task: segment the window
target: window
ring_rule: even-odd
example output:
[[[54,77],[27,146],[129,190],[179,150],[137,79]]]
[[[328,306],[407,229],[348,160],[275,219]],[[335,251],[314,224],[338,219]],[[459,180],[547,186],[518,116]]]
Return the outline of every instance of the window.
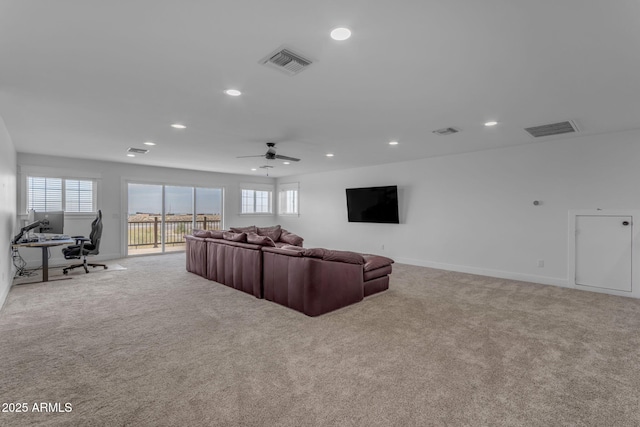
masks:
[[[246,184],[241,187],[241,214],[273,214],[272,203],[272,195],[273,191],[271,186],[267,185],[251,184]]]
[[[43,177],[35,177],[29,176],[27,179],[27,210],[32,209],[36,211],[58,211],[63,210],[67,213],[90,213],[96,211],[95,192],[96,184],[95,180],[83,180]]]
[[[299,215],[299,183],[290,183],[288,184],[281,184],[279,187],[279,206],[278,211],[280,215]]]

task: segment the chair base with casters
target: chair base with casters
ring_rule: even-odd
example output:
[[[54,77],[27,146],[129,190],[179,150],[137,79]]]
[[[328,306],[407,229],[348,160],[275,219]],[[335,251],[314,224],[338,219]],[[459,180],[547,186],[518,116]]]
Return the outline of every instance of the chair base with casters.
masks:
[[[83,267],[86,273],[90,273],[89,272],[88,268],[89,266],[93,268],[98,267],[103,267],[104,269],[108,269],[108,266],[104,264],[96,263],[88,263],[86,259],[86,257],[81,264],[76,264],[63,268],[63,275],[67,275],[69,270],[72,270],[76,268]]]

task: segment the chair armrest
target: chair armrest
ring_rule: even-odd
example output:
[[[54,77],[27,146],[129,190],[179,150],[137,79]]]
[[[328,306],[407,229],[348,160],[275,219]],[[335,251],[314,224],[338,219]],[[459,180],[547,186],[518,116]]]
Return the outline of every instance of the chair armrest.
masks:
[[[76,244],[76,245],[80,245],[80,251],[82,252],[85,242],[91,241],[89,240],[91,239],[80,236],[81,237],[74,237]]]

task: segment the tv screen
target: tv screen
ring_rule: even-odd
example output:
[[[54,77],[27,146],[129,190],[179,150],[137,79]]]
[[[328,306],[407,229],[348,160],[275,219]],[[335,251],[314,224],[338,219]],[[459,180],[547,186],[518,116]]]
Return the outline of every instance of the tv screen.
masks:
[[[386,186],[382,187],[356,188],[346,189],[348,217],[349,222],[391,223],[399,224],[397,186]]]

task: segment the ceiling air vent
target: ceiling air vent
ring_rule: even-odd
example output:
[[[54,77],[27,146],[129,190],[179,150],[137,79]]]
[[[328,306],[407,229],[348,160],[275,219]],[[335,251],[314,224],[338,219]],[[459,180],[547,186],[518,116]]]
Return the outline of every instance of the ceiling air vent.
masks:
[[[150,151],[148,149],[144,149],[129,147],[131,148],[128,148],[127,152],[131,153],[140,154],[146,154]]]
[[[444,136],[446,135],[450,135],[456,133],[460,132],[459,131],[458,129],[451,127],[446,127],[448,128],[443,128],[433,131],[435,134]]]
[[[298,54],[287,48],[279,48],[258,62],[260,63],[283,72],[288,75],[292,76],[297,74],[312,64],[312,61]]]
[[[573,121],[565,121],[561,122],[537,126],[526,128],[525,129],[531,136],[536,137],[544,137],[577,132],[578,128]]]

